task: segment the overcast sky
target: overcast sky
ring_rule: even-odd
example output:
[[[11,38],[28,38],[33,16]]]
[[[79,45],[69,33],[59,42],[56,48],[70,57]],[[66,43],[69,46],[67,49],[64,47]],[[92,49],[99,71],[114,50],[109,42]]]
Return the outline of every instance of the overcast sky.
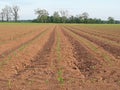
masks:
[[[36,18],[36,15],[34,14],[34,10],[38,8],[44,9],[49,10],[47,11],[51,14],[50,15],[55,11],[64,10],[62,9],[67,10],[68,10],[70,15],[72,14],[73,15],[80,14],[84,12],[88,12],[90,17],[95,18],[107,19],[107,17],[111,16],[118,20],[120,20],[120,0],[0,0],[0,9],[4,7],[6,5],[10,5],[10,6],[14,5],[18,5],[20,8],[20,19],[31,19]]]

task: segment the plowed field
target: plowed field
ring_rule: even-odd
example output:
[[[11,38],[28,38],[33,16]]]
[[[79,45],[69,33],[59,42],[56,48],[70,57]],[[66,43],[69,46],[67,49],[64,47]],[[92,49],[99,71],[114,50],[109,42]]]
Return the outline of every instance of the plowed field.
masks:
[[[0,90],[107,90],[105,89],[112,90],[120,90],[120,25],[81,25],[49,24],[0,24]]]

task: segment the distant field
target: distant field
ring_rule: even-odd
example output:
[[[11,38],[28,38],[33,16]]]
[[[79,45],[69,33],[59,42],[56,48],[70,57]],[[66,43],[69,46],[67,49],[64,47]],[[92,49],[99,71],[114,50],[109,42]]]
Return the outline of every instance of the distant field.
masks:
[[[120,24],[50,24],[28,23],[0,23],[0,88],[3,90],[22,90],[20,89],[29,90],[106,90],[106,88],[109,90],[120,90]]]

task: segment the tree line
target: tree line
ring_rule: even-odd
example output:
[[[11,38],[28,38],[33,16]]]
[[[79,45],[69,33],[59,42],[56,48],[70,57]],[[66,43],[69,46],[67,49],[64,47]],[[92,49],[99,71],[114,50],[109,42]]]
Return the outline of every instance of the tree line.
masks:
[[[120,21],[114,20],[114,18],[112,17],[108,17],[108,20],[103,20],[95,18],[90,18],[88,13],[86,12],[81,13],[83,14],[74,15],[76,16],[72,15],[69,15],[69,12],[66,10],[55,11],[52,15],[49,15],[49,12],[47,10],[43,9],[39,9],[39,8],[35,10],[35,14],[37,15],[37,18],[33,20],[18,20],[20,16],[19,15],[19,10],[20,10],[19,6],[15,5],[16,6],[6,6],[0,10],[0,21],[5,22],[12,22],[10,21],[18,22],[16,21],[23,22],[28,22],[43,23],[95,23],[99,24],[108,23],[113,24],[120,23]]]
[[[94,18],[89,18],[89,14],[86,12],[82,12],[84,13],[75,16],[71,15],[69,15],[67,10],[64,10],[56,11],[52,14],[54,15],[49,16],[49,14],[47,10],[43,9],[39,9],[35,10],[35,12],[36,16],[37,14],[37,18],[33,20],[33,22],[44,23],[96,23],[100,24],[105,23],[115,24],[116,23],[120,23],[120,21],[113,20],[115,19],[112,17],[108,17],[108,20],[103,20],[95,18],[93,19]]]
[[[13,21],[17,22],[19,17],[18,10],[19,12],[19,7],[17,6],[11,6],[13,7],[9,6],[5,6],[5,7],[1,9],[0,14],[0,20],[3,22],[7,21],[5,22]]]

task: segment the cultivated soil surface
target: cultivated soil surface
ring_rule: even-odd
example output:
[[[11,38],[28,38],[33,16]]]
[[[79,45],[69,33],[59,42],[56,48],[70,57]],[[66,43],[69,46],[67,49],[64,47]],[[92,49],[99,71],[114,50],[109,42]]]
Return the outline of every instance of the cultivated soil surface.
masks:
[[[30,25],[26,26],[18,25],[14,26],[10,25],[8,29],[4,26],[0,26],[1,27],[0,34],[0,84],[0,90],[107,90],[105,89],[112,90],[120,90],[120,30],[113,31],[113,30],[108,31],[104,30],[100,31],[101,28],[95,28],[76,25],[59,25],[55,24],[47,25],[41,25],[38,24],[34,25]],[[5,35],[6,31],[8,33]]]

